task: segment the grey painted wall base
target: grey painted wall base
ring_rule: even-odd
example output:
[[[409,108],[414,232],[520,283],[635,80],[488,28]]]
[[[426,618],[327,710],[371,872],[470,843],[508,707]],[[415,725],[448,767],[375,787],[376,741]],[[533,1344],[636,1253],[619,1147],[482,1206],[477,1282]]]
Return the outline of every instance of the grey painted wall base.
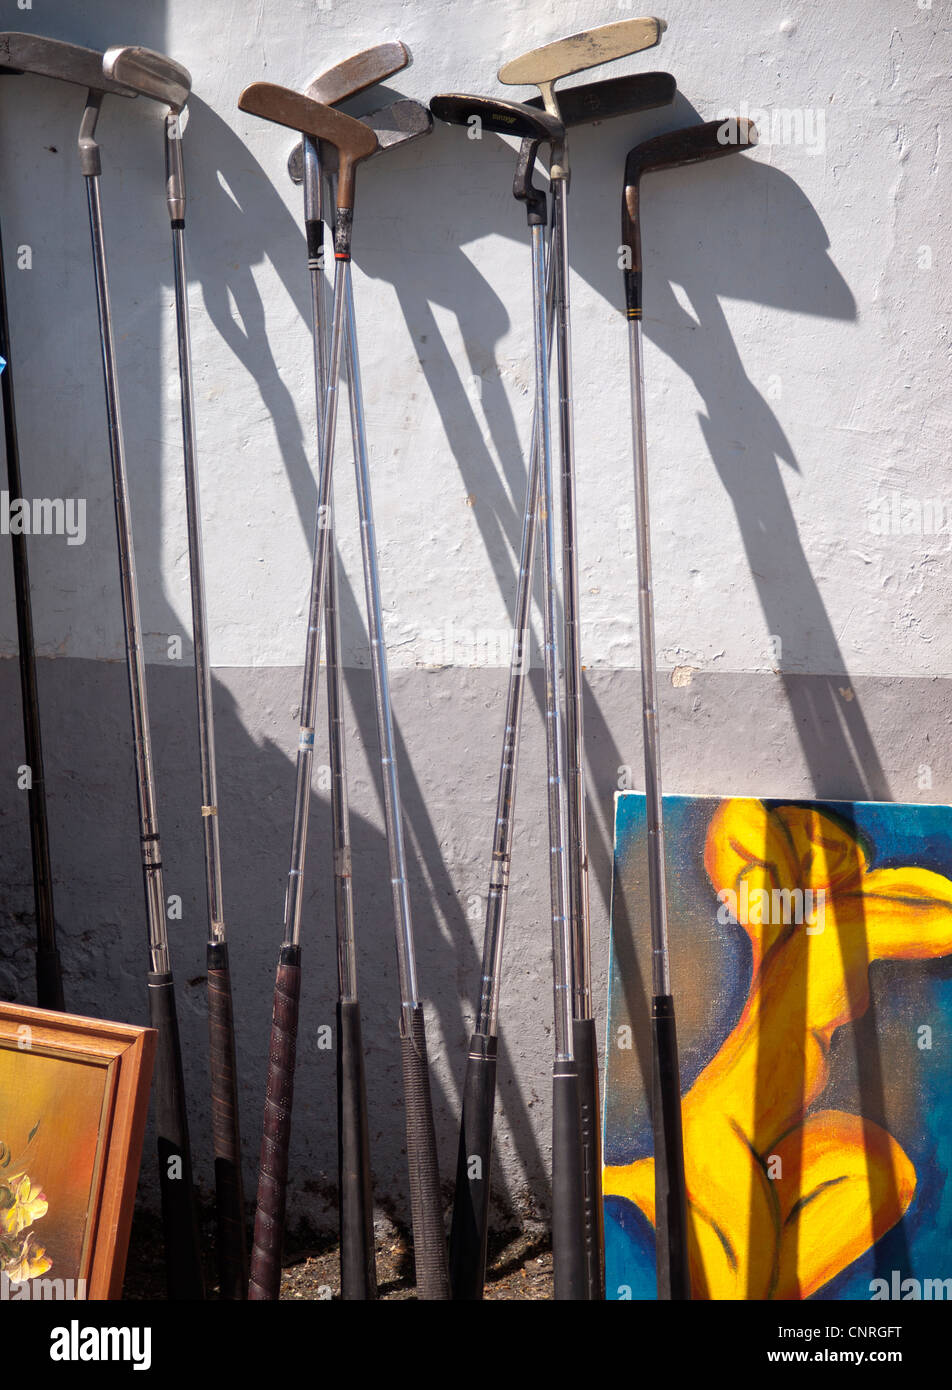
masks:
[[[664,680],[661,703],[666,792],[946,801],[952,789],[949,680],[678,673]],[[420,973],[427,1009],[442,1171],[449,1182],[454,1171],[458,1100],[479,961],[506,671],[448,668],[393,672]],[[42,661],[40,673],[57,915],[71,1011],[145,1022],[146,942],[137,846],[125,670],[123,664],[63,659]],[[218,670],[215,677],[225,898],[236,997],[247,1185],[254,1194],[274,966],[280,937],[294,779],[293,764],[300,673],[293,669]],[[543,1216],[547,1210],[552,1006],[547,895],[541,671],[526,711],[502,1016],[496,1183],[496,1221]],[[403,1223],[408,1218],[397,1020],[396,972],[369,670],[346,672],[356,903],[375,1186],[382,1216]],[[211,1189],[204,976],[205,917],[192,669],[173,665],[148,668],[167,894],[180,896],[183,915],[170,921],[197,1177],[206,1195]],[[319,787],[327,751],[320,745],[311,825],[302,1012],[292,1153],[291,1224],[322,1232],[336,1220],[335,1062],[332,1041],[336,979],[327,792]],[[618,786],[642,787],[638,671],[588,671],[585,710],[590,782],[594,971],[602,1025],[606,991],[613,796]],[[22,749],[16,662],[2,661],[0,673],[0,997],[33,1003],[32,898],[25,794],[15,788]],[[148,1146],[138,1196],[149,1207],[159,1203],[154,1158]]]

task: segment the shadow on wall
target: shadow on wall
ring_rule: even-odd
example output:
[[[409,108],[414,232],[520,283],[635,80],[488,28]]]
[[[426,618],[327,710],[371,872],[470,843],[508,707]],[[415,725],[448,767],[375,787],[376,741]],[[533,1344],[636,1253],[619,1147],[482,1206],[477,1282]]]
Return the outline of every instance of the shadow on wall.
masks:
[[[830,257],[823,227],[793,180],[755,158],[657,177],[646,205],[646,335],[688,373],[706,403],[702,425],[711,456],[732,499],[769,633],[781,635],[786,650],[819,651],[830,676],[782,676],[817,791],[825,796],[889,795],[857,701],[843,705],[836,690],[849,677],[793,524],[779,465],[798,466],[772,409],[744,372],[718,302],[723,295],[823,317],[853,318],[854,300]],[[521,507],[509,501],[524,494],[526,421],[514,419],[496,364],[496,346],[511,324],[507,308],[459,245],[490,234],[511,236],[515,253],[529,261],[523,211],[508,195],[513,153],[495,137],[461,146],[462,132],[439,127],[428,140],[378,160],[361,183],[354,256],[365,275],[394,285],[413,343],[427,343],[419,365],[439,411],[465,492],[479,496],[476,518],[506,604],[513,602]],[[284,167],[262,170],[235,134],[198,96],[192,101],[186,158],[190,188],[188,270],[218,331],[252,377],[273,426],[302,527],[310,535],[316,496],[313,442],[303,437],[296,404],[281,379],[252,270],[267,255],[306,323],[309,317],[302,227],[272,185],[286,178]],[[242,1040],[245,1084],[256,1078],[244,1110],[247,1158],[256,1153],[270,989],[267,979],[241,981],[242,944],[267,937],[277,951],[293,782],[288,752],[252,738],[224,686],[218,681],[220,758],[236,778],[229,790],[256,831],[246,845],[226,837],[226,902],[234,933],[237,988],[248,996]],[[473,1003],[458,996],[475,988],[479,959],[428,801],[397,727],[400,768],[413,855],[413,896],[424,984],[459,1079]],[[573,134],[576,187],[572,204],[572,269],[606,300],[606,329],[622,335],[616,225],[624,152],[635,140],[695,119],[686,101],[670,111]],[[148,676],[169,725],[155,721],[166,857],[182,865],[181,892],[201,920],[202,877],[190,800],[170,790],[194,779],[192,674],[152,668]],[[136,907],[131,758],[122,833],[113,839],[111,801],[92,767],[71,770],[76,808],[67,859],[84,870],[91,903],[60,903],[65,925],[101,914],[101,881],[89,882],[89,865],[111,864],[114,888]],[[385,845],[375,825],[363,821],[353,827],[366,911],[361,913],[362,989],[386,1017],[396,1017],[389,900]],[[586,723],[599,755],[589,774],[604,831],[590,834],[594,879],[606,897],[611,876],[611,801],[619,750],[589,691]],[[314,797],[311,902],[318,911],[312,969],[323,984],[334,977],[329,879],[320,855],[330,827],[326,799]],[[114,3],[89,27],[58,27],[56,36],[110,42],[116,34],[162,48],[162,23],[130,26]],[[544,1168],[524,1101],[510,1089],[504,1121],[532,1186],[544,1188]],[[455,313],[468,354],[466,368],[485,383],[478,412],[441,337],[431,304]],[[362,743],[374,750],[376,737],[366,672],[346,670],[348,692]],[[123,193],[151,219],[165,216],[160,181],[150,173],[124,175]],[[144,385],[127,409],[142,440],[161,438],[160,395]],[[367,650],[361,600],[345,582],[341,594],[344,650]],[[189,1037],[202,1050],[200,964],[192,975],[180,966]],[[160,516],[158,468],[138,450],[137,508]],[[160,587],[159,526],[138,536],[142,583]],[[375,1167],[399,1170],[402,1131],[393,1123],[375,1142]],[[110,258],[117,304],[130,302],[132,273],[117,237]],[[455,1096],[439,1097],[444,1173],[450,1173]],[[158,313],[144,326],[139,308],[135,324],[139,350],[159,359]],[[332,1125],[320,1137],[319,1168],[331,1176],[335,1167]],[[500,197],[473,198],[473,174],[486,187],[491,166]],[[492,788],[474,832],[490,842]],[[131,981],[122,998],[141,1013],[140,981]],[[151,118],[134,139],[158,143],[159,122]],[[683,310],[669,287],[681,284],[697,322]],[[90,391],[89,426],[100,429],[98,398]],[[167,293],[168,263],[150,271]],[[101,790],[110,815],[88,813]],[[93,749],[101,736],[100,709],[89,730]],[[424,240],[439,253],[408,257]],[[88,1007],[102,1007],[98,989],[88,989]],[[116,706],[115,738],[128,739]],[[163,610],[153,605],[151,621],[163,630]],[[176,631],[177,619],[166,605],[165,627]],[[506,470],[500,478],[485,434]],[[372,106],[399,94],[376,91]]]

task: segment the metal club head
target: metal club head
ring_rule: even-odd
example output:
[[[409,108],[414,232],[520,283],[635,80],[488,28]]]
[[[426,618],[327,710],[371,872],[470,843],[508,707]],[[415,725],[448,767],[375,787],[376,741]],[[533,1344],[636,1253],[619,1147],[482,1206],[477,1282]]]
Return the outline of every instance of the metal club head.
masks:
[[[643,174],[711,160],[742,152],[757,144],[758,135],[754,122],[741,118],[713,121],[658,135],[634,147],[627,156],[625,170],[625,187],[636,187]]]
[[[566,128],[592,123],[619,116],[630,115],[671,104],[677,91],[676,79],[670,74],[665,72],[649,72],[618,77],[565,89],[559,93],[559,111],[561,120]],[[534,97],[524,104],[535,109],[545,109],[542,97]]]
[[[499,68],[498,79],[505,85],[535,85],[541,87],[545,98],[547,88],[561,78],[632,54],[657,45],[667,25],[664,20],[649,17],[624,20],[584,31],[550,43],[520,56]],[[547,109],[552,110],[547,101]]]
[[[103,54],[84,47],[36,35],[17,32],[0,32],[0,66],[11,69],[66,81],[93,91],[132,98],[138,94],[135,90],[106,75],[103,70]]]
[[[419,102],[409,99],[402,99],[386,107],[359,118],[361,124],[365,125],[376,134],[378,144],[376,154],[428,134],[432,131],[433,121],[429,110]],[[303,182],[303,148],[299,143],[292,151],[288,161],[288,171],[293,182],[299,184]],[[321,165],[325,173],[331,174],[335,172],[337,164],[337,155],[334,146],[326,146],[321,153]]]
[[[238,102],[239,109],[334,146],[338,154],[338,209],[353,209],[355,166],[376,152],[379,146],[376,134],[363,123],[338,111],[332,107],[316,102],[296,91],[265,82],[252,83],[243,91]]]
[[[506,99],[453,93],[435,96],[430,103],[430,109],[434,116],[447,123],[468,126],[475,117],[481,126],[499,133],[555,144],[564,141],[564,129],[561,122],[544,111],[530,107],[526,104]]]
[[[381,82],[407,66],[411,60],[410,52],[402,42],[395,41],[381,44],[349,57],[315,78],[306,86],[305,93],[310,99],[326,105],[335,105],[359,94],[368,88]]]
[[[139,46],[112,46],[105,52],[102,63],[103,71],[107,77],[133,89],[138,93],[168,106],[173,113],[180,113],[187,102],[191,88],[191,76],[185,67],[164,54]]]

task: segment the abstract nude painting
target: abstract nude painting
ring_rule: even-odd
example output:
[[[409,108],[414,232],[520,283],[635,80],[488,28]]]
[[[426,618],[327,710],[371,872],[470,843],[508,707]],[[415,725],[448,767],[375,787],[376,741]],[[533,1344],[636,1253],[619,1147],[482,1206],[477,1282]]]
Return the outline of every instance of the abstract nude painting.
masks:
[[[952,808],[946,806],[665,797],[667,880],[672,980],[678,1013],[692,1288],[694,1299],[801,1300],[952,1299]],[[654,1299],[654,1180],[645,1078],[650,1075],[646,1007],[650,987],[645,800],[641,794],[621,793],[616,799],[611,971],[604,1110],[604,1172],[607,1294],[614,1299]]]
[[[118,1298],[121,1291],[157,1035],[154,1030],[0,1003],[0,1301]]]

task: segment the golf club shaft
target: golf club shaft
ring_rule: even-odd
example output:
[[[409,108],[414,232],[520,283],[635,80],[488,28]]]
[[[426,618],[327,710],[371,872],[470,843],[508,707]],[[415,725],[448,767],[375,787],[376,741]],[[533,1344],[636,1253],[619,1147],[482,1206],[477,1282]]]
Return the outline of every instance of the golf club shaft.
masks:
[[[553,179],[553,219],[558,228],[558,259],[556,269],[556,301],[561,477],[565,696],[566,782],[567,798],[569,909],[572,935],[574,1052],[578,1079],[583,1158],[584,1214],[590,1299],[603,1299],[604,1293],[598,1050],[592,1000],[588,853],[587,844],[577,530],[573,388],[571,350],[567,179]]]
[[[216,1195],[217,1252],[220,1298],[242,1300],[247,1296],[248,1272],[232,990],[223,908],[212,685],[208,649],[200,493],[197,469],[197,454],[185,246],[185,192],[181,129],[178,114],[169,113],[165,125],[167,183],[172,236],[178,361],[181,401],[184,469],[202,805],[201,809],[209,933],[206,950],[212,1121]]]
[[[354,440],[358,503],[374,689],[384,793],[384,804],[395,917],[398,973],[401,996],[400,1027],[407,1129],[407,1147],[418,1296],[426,1300],[444,1300],[450,1297],[447,1253],[423,1011],[418,989],[400,796],[384,630],[353,300],[349,260],[338,261],[338,270],[344,269],[348,339],[348,370]]]
[[[337,1039],[338,1187],[341,1252],[341,1295],[346,1300],[368,1300],[376,1297],[373,1209],[365,1071],[357,980],[351,848],[347,783],[338,593],[339,581],[336,543],[330,544],[325,601],[325,628],[335,901],[338,968]],[[327,375],[325,332],[323,253],[324,240],[322,175],[319,142],[303,136],[305,217],[310,281],[318,428],[323,422]],[[332,512],[330,519],[332,534],[335,520]]]
[[[135,756],[137,796],[151,968],[148,978],[151,1020],[159,1035],[154,1076],[156,1121],[169,1296],[178,1300],[204,1297],[198,1227],[193,1190],[181,1053],[166,927],[160,843],[158,831],[135,562],[100,199],[101,154],[94,138],[102,93],[89,92],[79,138],[81,167],[86,183],[100,332],[114,492],[122,603]]]
[[[17,530],[11,537],[25,757],[30,771],[28,802],[36,932],[36,966],[37,1002],[40,1008],[64,1010],[62,970],[56,941],[44,768],[37,683],[36,658],[26,536]],[[22,495],[6,286],[2,246],[0,241],[0,355],[7,363],[0,373],[8,488],[11,501]]]
[[[654,1142],[658,1299],[663,1300],[691,1299],[687,1247],[687,1219],[678,1058],[674,1008],[669,973],[660,741],[658,725],[653,598],[651,566],[640,297],[638,311],[629,318],[629,339],[635,495],[635,528],[637,551],[648,855],[648,874],[652,978],[652,1119]]]
[[[318,494],[297,758],[295,802],[291,854],[285,906],[284,938],[277,967],[249,1293],[250,1300],[273,1300],[279,1297],[286,1204],[288,1164],[300,990],[300,942],[303,878],[306,850],[325,587],[331,532],[328,524],[344,330],[344,262],[336,262],[334,313],[319,469]]]
[[[534,408],[529,456],[529,466],[514,617],[514,630],[494,828],[477,1015],[468,1055],[463,1087],[457,1170],[450,1239],[450,1269],[454,1300],[481,1300],[485,1283],[496,1073],[498,1011],[502,970],[502,957],[511,863],[518,764],[524,698],[531,661],[530,621],[539,497],[539,415]],[[553,226],[546,266],[547,351],[551,351],[553,317],[555,240],[558,234]]]
[[[583,1183],[578,1086],[572,1035],[572,943],[568,914],[569,888],[567,875],[564,752],[561,726],[555,544],[549,398],[543,243],[541,226],[531,227],[536,411],[541,424],[540,522],[543,538],[544,610],[544,659],[550,887],[554,983],[554,1031],[552,1175],[553,1195],[552,1225],[555,1296],[556,1300],[587,1298],[586,1264],[582,1215]]]

